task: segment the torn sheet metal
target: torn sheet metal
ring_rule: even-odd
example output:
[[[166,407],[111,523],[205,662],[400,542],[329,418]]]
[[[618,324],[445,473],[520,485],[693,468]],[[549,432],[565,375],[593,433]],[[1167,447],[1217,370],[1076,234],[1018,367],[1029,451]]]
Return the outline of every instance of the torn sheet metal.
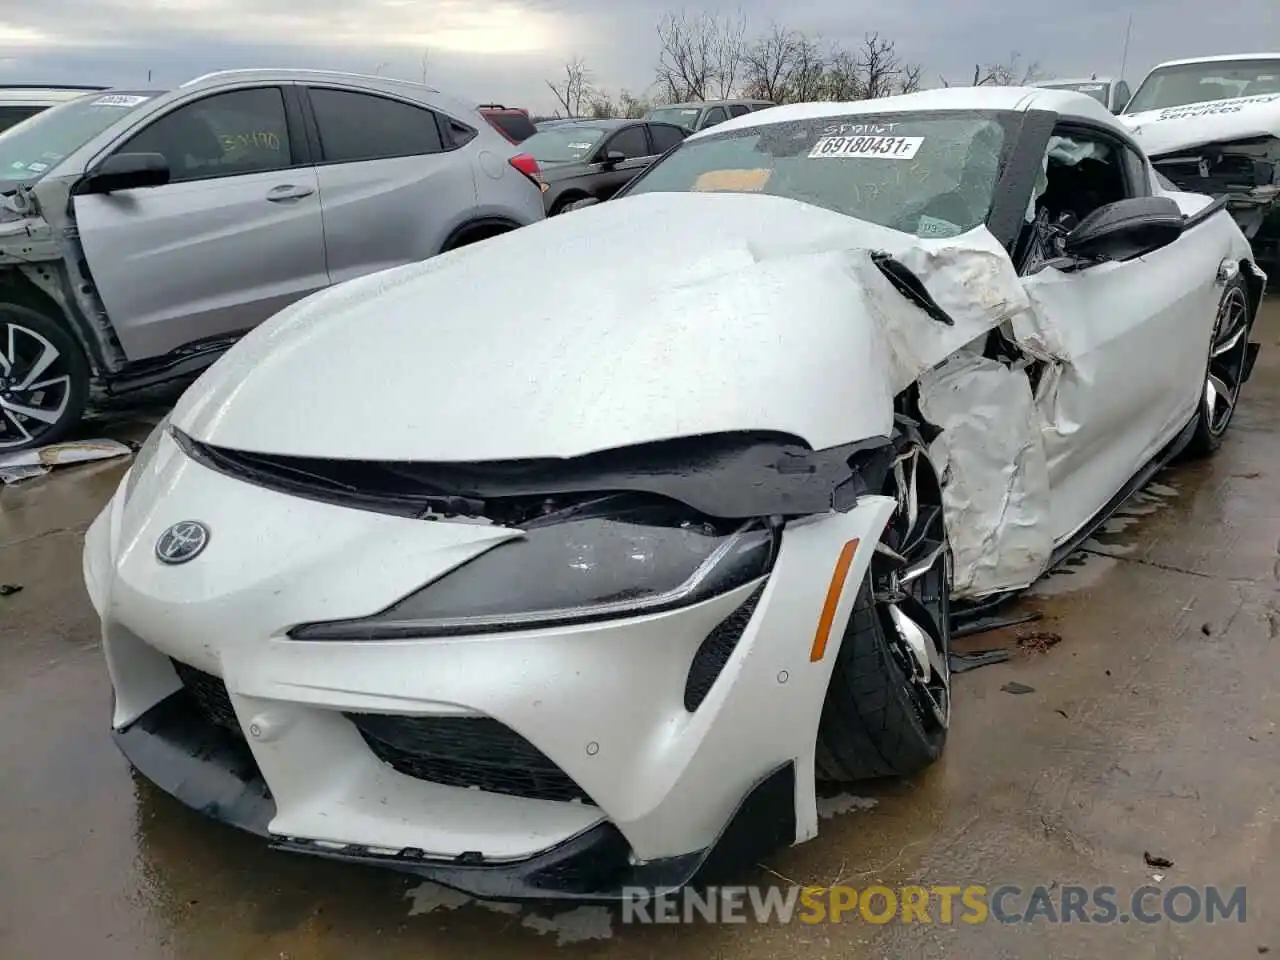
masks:
[[[110,440],[76,441],[50,445],[36,449],[0,455],[0,481],[7,485],[46,474],[56,466],[118,458],[132,454],[131,448],[121,442]]]
[[[1049,478],[1039,420],[1026,374],[971,351],[962,351],[920,378],[920,408],[926,419],[942,430],[931,446],[930,456],[943,478],[944,507],[954,556],[954,596],[961,600],[1026,587],[1042,574],[1052,555]]]

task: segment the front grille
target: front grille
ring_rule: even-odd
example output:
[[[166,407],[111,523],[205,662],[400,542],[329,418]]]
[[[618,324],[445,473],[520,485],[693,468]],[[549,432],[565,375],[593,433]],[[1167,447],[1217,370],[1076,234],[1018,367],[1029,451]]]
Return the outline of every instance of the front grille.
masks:
[[[762,584],[748,599],[713,629],[702,642],[695,654],[688,672],[684,696],[685,709],[691,713],[698,709],[723,669],[756,609],[764,588]]]
[[[192,698],[198,710],[210,722],[243,738],[243,733],[237,718],[225,685],[221,679],[175,660],[170,660],[181,682]]]
[[[548,757],[520,735],[490,717],[412,717],[346,713],[374,754],[398,772],[420,780],[530,799],[592,802],[585,792]]]

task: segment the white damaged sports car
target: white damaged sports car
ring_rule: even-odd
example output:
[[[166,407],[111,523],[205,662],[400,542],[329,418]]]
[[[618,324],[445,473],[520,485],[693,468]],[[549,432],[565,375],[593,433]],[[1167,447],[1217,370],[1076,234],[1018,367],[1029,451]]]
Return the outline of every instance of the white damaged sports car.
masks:
[[[952,717],[948,646],[957,610],[1031,585],[1161,466],[1183,450],[1206,455],[1220,443],[1257,352],[1249,330],[1266,281],[1223,203],[1163,189],[1124,126],[1088,95],[1044,89],[950,89],[862,103],[780,106],[693,135],[610,201],[426,262],[345,283],[282,311],[208,369],[151,437],[87,537],[83,564],[114,688],[114,739],[138,770],[184,803],[287,849],[406,870],[485,898],[603,900],[705,880],[818,833],[815,781],[918,774],[940,756]]]

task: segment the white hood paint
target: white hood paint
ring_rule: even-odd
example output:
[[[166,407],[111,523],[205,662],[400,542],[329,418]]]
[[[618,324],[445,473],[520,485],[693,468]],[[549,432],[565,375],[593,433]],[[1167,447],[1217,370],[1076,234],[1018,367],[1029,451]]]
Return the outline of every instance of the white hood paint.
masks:
[[[1158,156],[1177,150],[1195,147],[1209,143],[1269,135],[1280,137],[1280,93],[1191,104],[1184,106],[1120,116],[1121,120],[1149,156]]]
[[[248,451],[320,457],[457,461],[570,456],[648,441],[727,430],[769,430],[794,434],[818,449],[890,432],[892,396],[952,352],[1025,309],[1028,301],[1006,255],[984,227],[953,239],[923,240],[794,201],[766,196],[654,194],[601,205],[541,223],[454,253],[331,288],[287,309],[251,334],[204,374],[179,403],[173,422],[201,441]],[[930,318],[895,290],[871,261],[870,250],[888,250],[914,271],[957,324],[950,328]]]

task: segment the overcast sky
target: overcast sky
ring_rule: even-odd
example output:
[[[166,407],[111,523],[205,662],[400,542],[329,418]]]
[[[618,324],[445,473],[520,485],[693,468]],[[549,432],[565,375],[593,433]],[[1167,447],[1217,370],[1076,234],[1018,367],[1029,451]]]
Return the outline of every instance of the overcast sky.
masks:
[[[252,66],[308,66],[420,79],[425,69],[429,83],[467,98],[549,110],[555,103],[543,80],[561,75],[566,59],[584,57],[598,86],[641,92],[651,83],[658,52],[656,25],[663,13],[681,5],[660,0],[29,0],[4,0],[0,23],[0,82],[70,82],[133,85],[173,85],[212,69]],[[740,3],[685,3],[685,9],[743,13],[750,31],[766,31],[772,18],[815,37],[852,46],[869,30],[894,39],[903,58],[924,64],[927,85],[968,77],[977,61],[1003,60],[1015,49],[1059,77],[1117,72],[1121,64],[1126,20],[1134,15],[1126,75],[1132,83],[1159,60],[1210,54],[1280,50],[1279,0],[1138,0],[1127,7],[1104,0],[990,0],[961,4],[946,0],[791,0],[787,3],[745,0]]]

